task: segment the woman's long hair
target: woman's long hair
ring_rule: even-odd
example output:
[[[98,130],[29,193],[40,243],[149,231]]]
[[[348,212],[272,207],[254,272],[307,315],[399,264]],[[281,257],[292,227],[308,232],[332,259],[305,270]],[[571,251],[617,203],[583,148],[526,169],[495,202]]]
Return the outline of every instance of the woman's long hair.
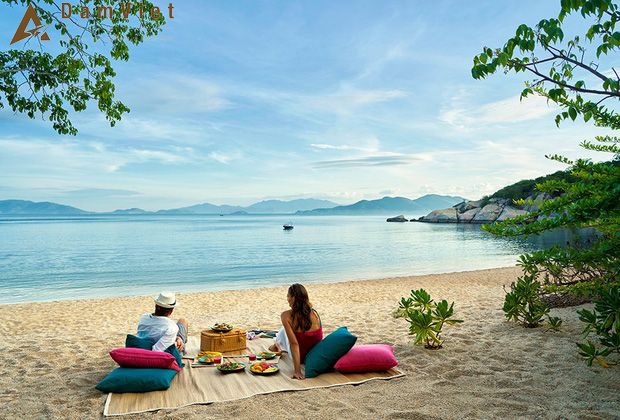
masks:
[[[293,328],[296,330],[306,331],[310,329],[312,325],[312,319],[311,317],[312,307],[310,303],[307,291],[303,285],[299,284],[292,284],[288,290],[288,295],[294,298],[292,308],[292,320]]]

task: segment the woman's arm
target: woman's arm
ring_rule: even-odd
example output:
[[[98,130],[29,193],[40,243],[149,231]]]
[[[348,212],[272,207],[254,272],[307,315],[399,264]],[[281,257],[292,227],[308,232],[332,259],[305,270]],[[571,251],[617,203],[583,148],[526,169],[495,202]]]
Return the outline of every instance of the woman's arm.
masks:
[[[299,345],[292,326],[292,320],[290,314],[287,312],[283,312],[281,316],[282,323],[288,338],[291,354],[293,361],[294,369],[294,373],[293,378],[298,379],[306,379],[301,371],[300,354]]]

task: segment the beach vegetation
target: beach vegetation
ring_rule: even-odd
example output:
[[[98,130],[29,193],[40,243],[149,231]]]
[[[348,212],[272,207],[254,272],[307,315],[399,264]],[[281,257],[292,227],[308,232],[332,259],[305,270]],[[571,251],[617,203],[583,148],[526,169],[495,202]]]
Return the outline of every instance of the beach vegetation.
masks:
[[[165,20],[162,14],[156,15],[142,11],[153,9],[153,4],[147,1],[131,3],[131,10],[117,8],[103,16],[95,13],[77,21],[70,17],[62,17],[59,3],[51,0],[40,2],[31,2],[24,0],[0,0],[1,4],[12,5],[17,4],[32,7],[41,22],[37,35],[33,34],[14,48],[0,52],[0,109],[8,106],[13,112],[25,115],[32,119],[41,118],[49,121],[55,131],[61,134],[77,135],[77,129],[71,121],[71,112],[80,112],[86,110],[88,105],[95,104],[103,114],[110,125],[114,126],[129,109],[126,105],[115,99],[115,71],[111,61],[128,61],[130,56],[130,45],[140,45],[146,38],[154,36],[161,32]],[[89,3],[94,9],[111,7],[108,0],[93,0]],[[46,47],[44,40],[54,42],[53,47]],[[74,13],[79,14],[78,4]]]
[[[397,313],[406,318],[409,323],[409,334],[414,336],[414,343],[417,345],[423,343],[426,349],[438,349],[442,347],[444,340],[441,334],[443,329],[444,325],[452,325],[464,322],[454,318],[454,302],[449,304],[447,300],[442,300],[436,303],[424,289],[417,290],[412,290],[410,297],[401,299]]]
[[[548,326],[548,330],[555,331],[560,331],[561,326],[563,322],[561,318],[552,316],[548,316],[547,318]]]
[[[506,294],[504,303],[503,310],[507,319],[518,322],[528,328],[533,328],[538,326],[543,322],[545,317],[549,312],[548,306],[542,302],[539,292],[541,285],[532,275],[524,275],[515,282],[511,284],[510,291]]]
[[[537,294],[548,293],[580,294],[593,297],[612,291],[618,292],[620,269],[620,137],[608,134],[582,141],[581,146],[589,152],[599,152],[606,156],[598,161],[587,159],[571,159],[555,154],[546,157],[567,165],[567,177],[546,180],[536,184],[536,190],[547,193],[552,198],[543,202],[538,209],[505,221],[483,226],[485,230],[503,236],[529,236],[556,229],[568,229],[579,235],[589,232],[596,233],[585,239],[522,255],[519,261],[524,273],[516,283],[537,290]],[[615,110],[620,100],[620,70],[613,67],[604,69],[604,57],[612,63],[617,62],[617,53],[620,47],[620,8],[613,0],[561,0],[558,17],[540,20],[533,28],[523,23],[517,28],[514,36],[507,40],[503,47],[494,49],[486,47],[475,57],[471,72],[474,79],[481,79],[499,71],[529,74],[533,78],[526,82],[521,94],[521,100],[535,94],[541,96],[557,106],[556,124],[579,119],[614,132],[620,128],[620,115]],[[581,16],[588,23],[584,34],[570,37],[565,33],[564,21],[570,15]],[[513,319],[522,313],[513,288],[506,296],[505,308]],[[589,354],[590,363],[607,350],[591,350],[597,346],[585,344],[580,347],[582,353]],[[523,325],[531,325],[543,311],[542,306],[528,309],[527,315],[532,318]],[[599,331],[592,324],[593,316],[583,313],[582,318],[591,331]],[[616,336],[611,333],[604,343],[613,344]],[[528,204],[521,198],[516,204]]]
[[[561,170],[550,174],[538,177],[534,179],[525,179],[497,190],[494,194],[483,196],[478,207],[482,208],[490,203],[491,199],[504,199],[516,202],[523,200],[523,204],[528,204],[528,198],[541,192],[537,188],[538,185],[548,181],[572,181],[574,178],[570,171],[565,170]]]
[[[488,199],[496,198],[512,200],[513,201],[524,200],[538,192],[537,185],[549,181],[570,181],[574,180],[574,176],[569,171],[561,170],[548,175],[543,176],[533,179],[522,180],[500,189],[488,197]]]
[[[578,311],[579,318],[585,325],[583,332],[585,341],[578,344],[579,349],[579,353],[586,361],[590,367],[595,362],[604,367],[608,367],[611,364],[617,364],[617,362],[611,362],[607,359],[611,354],[620,355],[620,289],[611,287],[599,291],[594,303],[594,310],[583,309]],[[590,341],[589,336],[596,335],[596,342]]]

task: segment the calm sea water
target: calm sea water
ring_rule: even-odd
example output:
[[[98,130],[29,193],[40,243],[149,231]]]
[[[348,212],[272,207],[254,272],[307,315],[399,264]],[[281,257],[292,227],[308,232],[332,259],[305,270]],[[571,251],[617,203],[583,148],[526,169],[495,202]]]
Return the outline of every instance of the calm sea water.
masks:
[[[383,216],[364,217],[336,216],[299,217],[289,216],[99,216],[62,218],[0,218],[0,303],[7,303],[109,296],[154,294],[163,289],[181,292],[244,288],[299,282],[324,282],[481,269],[513,265],[520,253],[545,245],[556,238],[539,239],[526,241],[501,239],[481,231],[479,226],[412,223],[386,223]],[[294,231],[283,231],[282,223],[294,222]]]

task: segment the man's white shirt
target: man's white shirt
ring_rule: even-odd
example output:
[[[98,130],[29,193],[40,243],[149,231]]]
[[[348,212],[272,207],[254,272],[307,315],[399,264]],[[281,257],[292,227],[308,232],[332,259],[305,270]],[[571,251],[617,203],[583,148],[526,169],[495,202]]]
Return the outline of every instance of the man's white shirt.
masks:
[[[152,348],[153,351],[163,351],[172,345],[175,344],[177,335],[179,331],[178,325],[170,318],[163,316],[155,316],[149,313],[145,313],[140,318],[138,326],[137,337],[150,339],[156,341]]]

